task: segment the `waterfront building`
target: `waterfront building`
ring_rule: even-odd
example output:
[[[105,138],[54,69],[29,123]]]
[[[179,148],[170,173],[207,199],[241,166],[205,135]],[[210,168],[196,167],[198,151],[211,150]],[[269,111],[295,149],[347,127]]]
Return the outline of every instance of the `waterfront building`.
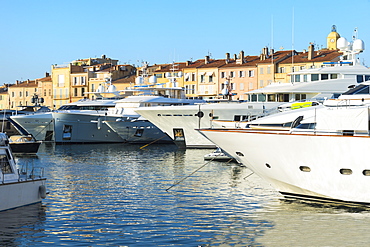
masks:
[[[257,79],[257,63],[259,60],[258,56],[244,56],[244,51],[241,51],[238,58],[235,54],[234,58],[230,58],[230,54],[226,52],[226,57],[225,62],[219,69],[219,91],[221,92],[221,96],[225,98],[231,98],[237,100],[246,100],[245,92],[257,89],[256,85]],[[224,94],[228,93],[228,97]]]

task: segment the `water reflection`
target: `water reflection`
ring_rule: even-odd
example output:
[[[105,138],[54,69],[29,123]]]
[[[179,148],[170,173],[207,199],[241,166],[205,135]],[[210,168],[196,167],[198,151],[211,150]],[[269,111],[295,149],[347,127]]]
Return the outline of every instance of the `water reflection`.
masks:
[[[247,168],[219,162],[210,162],[205,165],[204,156],[211,150],[179,150],[173,145],[151,145],[142,150],[140,145],[111,144],[107,145],[46,145],[42,144],[37,158],[27,157],[18,157],[19,162],[30,162],[45,167],[48,179],[47,184],[50,194],[43,202],[44,210],[34,224],[23,224],[13,228],[18,234],[7,235],[14,245],[18,244],[43,246],[58,245],[72,245],[93,246],[97,245],[130,246],[279,246],[310,246],[314,238],[314,245],[334,245],[338,235],[343,243],[349,243],[344,240],[345,232],[352,227],[360,228],[357,243],[369,240],[366,234],[360,238],[360,233],[364,234],[370,219],[368,211],[352,211],[329,207],[318,207],[309,204],[285,201],[277,192]],[[185,177],[182,182],[167,191],[169,187]],[[191,176],[187,176],[200,169]]]
[[[34,204],[14,209],[0,212],[1,225],[0,223],[0,246],[14,246],[27,245],[31,240],[37,236],[41,238],[44,234],[45,228],[44,224],[46,215],[45,212],[45,207],[42,206],[41,203]]]

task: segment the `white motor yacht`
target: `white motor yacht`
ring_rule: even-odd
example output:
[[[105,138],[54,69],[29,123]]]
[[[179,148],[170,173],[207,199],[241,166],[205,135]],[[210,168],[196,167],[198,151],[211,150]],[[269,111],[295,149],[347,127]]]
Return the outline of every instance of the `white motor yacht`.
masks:
[[[350,44],[343,38],[338,39],[338,46],[342,49],[343,55],[339,61],[327,63],[324,67],[320,68],[301,70],[290,74],[291,79],[291,83],[272,84],[264,88],[248,92],[249,98],[249,102],[245,102],[236,104],[230,103],[204,104],[189,106],[173,106],[150,108],[140,108],[137,112],[154,124],[160,129],[171,137],[177,143],[182,146],[193,148],[215,148],[214,144],[205,138],[194,129],[226,126],[241,126],[251,120],[274,113],[279,112],[278,107],[283,108],[287,101],[291,103],[299,100],[301,103],[305,101],[312,100],[309,102],[321,102],[328,98],[336,98],[348,89],[370,79],[370,70],[366,67],[361,65],[356,55],[364,50],[364,46],[362,40],[356,40]]]
[[[185,105],[191,105],[203,102],[202,100],[196,100],[181,98],[171,98],[171,95],[163,96],[166,91],[167,93],[179,91],[180,92],[184,90],[181,88],[160,88],[162,93],[156,93],[156,95],[149,95],[147,94],[127,97],[123,99],[116,101],[116,105],[108,111],[106,117],[108,118],[103,122],[107,125],[122,138],[124,142],[133,143],[148,143],[152,142],[161,143],[173,143],[172,139],[153,124],[138,114],[136,111],[142,107],[172,106]],[[159,91],[158,87],[155,91]]]
[[[370,183],[370,166],[369,158],[365,155],[370,149],[370,82],[364,82],[335,99],[326,100],[322,105],[304,109],[272,115],[265,123],[277,123],[279,119],[288,122],[297,119],[291,129],[262,128],[240,129],[205,129],[201,131],[204,135],[231,155],[247,166],[255,173],[266,180],[278,191],[287,198],[294,198],[324,202],[331,202],[347,204],[359,203],[370,206],[370,196],[366,189]],[[251,125],[260,126],[252,121]]]
[[[45,185],[46,179],[43,174],[43,170],[29,167],[30,168],[17,169],[11,149],[9,145],[9,141],[7,137],[4,133],[0,133],[0,173],[1,177],[0,190],[0,211],[6,210],[23,206],[40,202],[46,197],[46,189]]]

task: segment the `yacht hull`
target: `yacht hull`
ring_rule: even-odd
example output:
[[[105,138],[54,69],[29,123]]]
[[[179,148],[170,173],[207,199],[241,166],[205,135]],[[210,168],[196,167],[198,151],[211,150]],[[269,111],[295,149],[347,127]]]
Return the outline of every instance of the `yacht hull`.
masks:
[[[164,133],[158,128],[147,120],[122,120],[118,119],[115,121],[105,121],[106,124],[122,138],[124,142],[131,143],[148,143],[152,142],[159,143],[173,143],[172,139],[168,135]]]
[[[2,211],[19,207],[32,204],[37,203],[42,201],[42,197],[41,186],[44,186],[46,179],[40,179],[36,180],[32,180],[10,183],[0,184],[0,211]]]
[[[370,204],[370,195],[368,191],[370,184],[370,162],[366,155],[370,147],[370,136],[365,136],[321,135],[291,134],[283,131],[271,132],[244,130],[210,130],[200,130],[205,136],[252,170],[258,175],[263,178],[286,197],[297,197],[303,199],[338,201],[346,203],[361,203]]]
[[[48,113],[40,113],[25,115],[21,115],[11,116],[10,118],[24,129],[35,138],[36,141],[54,141],[54,124],[53,117],[51,112],[46,112]]]
[[[122,138],[118,135],[105,124],[102,122],[111,118],[107,116],[104,116],[104,114],[95,115],[89,114],[76,113],[62,112],[53,112],[54,124],[55,132],[55,142],[58,143],[115,143],[124,142]]]

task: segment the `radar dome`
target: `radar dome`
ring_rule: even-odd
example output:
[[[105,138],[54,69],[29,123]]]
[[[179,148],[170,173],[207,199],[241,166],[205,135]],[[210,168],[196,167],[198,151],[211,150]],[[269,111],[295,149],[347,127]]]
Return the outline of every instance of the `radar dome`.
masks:
[[[108,88],[108,92],[113,92],[117,91],[116,88],[116,86],[112,85],[111,84]]]
[[[96,91],[96,92],[100,93],[98,92],[104,92],[105,90],[104,86],[100,85],[99,86]]]
[[[135,83],[138,84],[138,85],[143,84],[144,80],[142,76],[138,76],[135,80]]]
[[[166,78],[171,77],[171,73],[170,72],[166,72],[165,76],[166,74]]]
[[[353,49],[354,51],[359,53],[364,51],[365,48],[364,43],[361,39],[357,39],[353,41]]]
[[[348,49],[348,45],[349,45],[348,41],[343,37],[340,37],[337,41],[337,48],[341,49],[339,50],[344,50]]]
[[[149,83],[153,84],[157,83],[157,77],[154,75],[153,75],[149,77]]]
[[[182,77],[183,75],[184,74],[180,71],[179,73],[178,71],[178,77]]]
[[[222,89],[222,93],[221,91],[222,95],[227,95],[228,94],[228,90],[229,89],[226,88]]]

